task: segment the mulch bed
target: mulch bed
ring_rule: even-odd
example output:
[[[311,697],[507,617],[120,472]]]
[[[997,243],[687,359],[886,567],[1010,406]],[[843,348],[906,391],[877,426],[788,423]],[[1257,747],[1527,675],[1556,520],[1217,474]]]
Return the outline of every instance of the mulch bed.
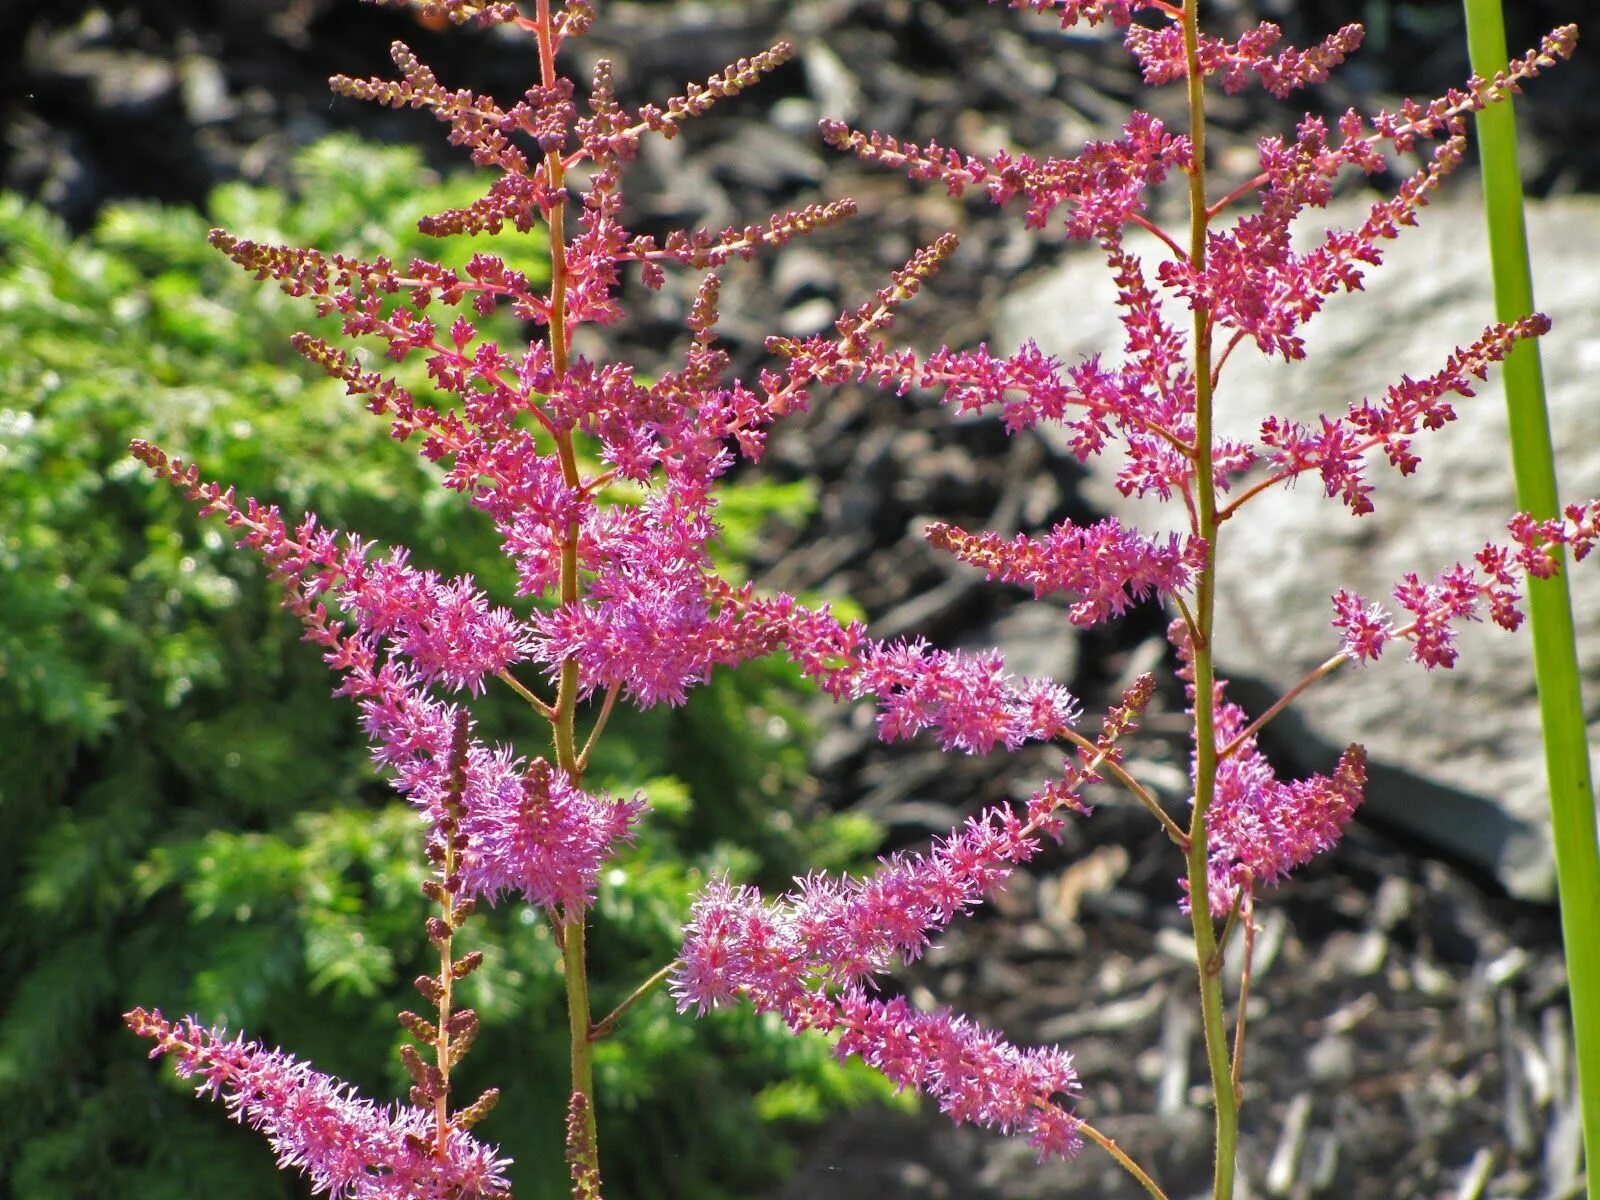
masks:
[[[934,137],[977,153],[1008,145],[1069,155],[1085,138],[1111,136],[1141,89],[1113,43],[957,0],[763,0],[739,5],[608,4],[586,53],[614,56],[624,97],[658,99],[783,35],[802,46],[799,60],[640,161],[631,201],[640,228],[745,223],[778,208],[850,194],[862,204],[859,219],[725,274],[723,334],[741,369],[760,363],[765,333],[813,334],[871,294],[915,247],[954,227],[963,247],[897,327],[908,346],[971,345],[989,335],[997,297],[1062,252],[1055,241],[979,204],[953,200],[827,152],[812,132],[823,111],[918,142]],[[1291,1197],[1574,1197],[1578,1139],[1556,914],[1517,903],[1421,847],[1358,823],[1339,850],[1263,900],[1244,1072],[1243,1194]],[[339,127],[423,142],[443,165],[450,153],[424,118],[326,99],[328,73],[385,73],[387,41],[404,35],[447,82],[514,95],[533,71],[526,52],[430,34],[400,15],[330,1],[179,3],[60,6],[0,35],[13,54],[3,181],[46,200],[80,226],[107,200],[125,193],[194,202],[220,178],[274,179],[292,146]],[[1058,1041],[1074,1051],[1086,1086],[1080,1110],[1150,1168],[1175,1200],[1207,1191],[1211,1128],[1199,1101],[1204,1071],[1174,853],[1147,816],[1106,790],[1096,813],[897,981],[920,1003],[954,1006],[1022,1042]],[[1009,439],[993,420],[956,420],[927,400],[846,389],[776,435],[763,471],[818,480],[819,510],[802,528],[774,531],[758,569],[764,585],[854,596],[880,634],[919,635],[943,645],[1003,644],[1071,684],[1092,715],[1139,672],[1167,665],[1161,614],[1146,608],[1087,636],[1041,626],[1021,595],[987,586],[926,548],[919,531],[932,518],[1009,532],[1094,517],[1077,494],[1081,468],[1032,435]],[[923,1115],[857,1113],[819,1133],[786,1197],[969,1198],[1142,1195],[1102,1152],[1038,1169],[1028,1147]],[[866,712],[827,712],[813,767],[823,796],[883,821],[895,847],[915,847],[983,805],[1024,795],[1051,765],[1044,751],[984,759],[950,758],[922,745],[880,747]],[[1392,22],[1380,46],[1318,99],[1330,111],[1389,100],[1396,71],[1435,91],[1466,74],[1446,24],[1455,5],[1364,5]],[[1600,175],[1600,75],[1590,62],[1554,74],[1530,107],[1530,172],[1537,190],[1593,186]],[[1130,765],[1177,810],[1187,783],[1181,695],[1166,691],[1130,748]],[[649,367],[679,344],[688,291],[671,285],[616,332],[621,354]],[[1253,141],[1286,119],[1257,98],[1221,102],[1216,150],[1221,170],[1246,169]],[[1572,5],[1522,4],[1515,15],[1514,46],[1570,15]],[[1351,18],[1331,3],[1293,5],[1299,41]],[[1153,97],[1155,111],[1176,118],[1171,91]]]

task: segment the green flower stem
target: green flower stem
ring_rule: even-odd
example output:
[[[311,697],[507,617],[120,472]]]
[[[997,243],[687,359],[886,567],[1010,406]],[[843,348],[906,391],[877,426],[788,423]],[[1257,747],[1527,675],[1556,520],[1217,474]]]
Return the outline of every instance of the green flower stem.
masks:
[[[581,1161],[569,1164],[576,1173],[598,1178],[598,1138],[593,1091],[593,1049],[589,990],[586,969],[586,915],[580,911],[564,915],[559,926],[569,1022],[571,1084],[574,1095],[583,1099],[573,1107],[583,1125],[569,1141]],[[551,292],[547,331],[553,370],[558,378],[565,373],[568,364],[567,295],[569,280],[566,260],[564,206],[557,205],[550,215]],[[561,665],[552,724],[554,748],[558,766],[576,786],[583,774],[574,732],[579,685],[578,663],[570,658]],[[538,0],[532,29],[537,39],[542,80],[547,87],[556,84],[554,20],[549,0]],[[575,520],[569,527],[562,546],[559,595],[562,607],[578,603],[580,596],[578,561],[579,530]],[[571,432],[556,434],[556,447],[565,484],[575,490],[582,486]],[[564,183],[564,165],[558,152],[550,151],[545,156],[547,179],[552,192],[559,192]]]
[[[1215,597],[1217,510],[1213,465],[1211,314],[1204,304],[1194,305],[1195,444],[1194,448],[1197,532],[1207,545],[1206,561],[1196,586],[1195,608],[1190,629],[1193,652],[1196,763],[1194,799],[1186,862],[1204,1036],[1215,1111],[1215,1158],[1213,1200],[1232,1200],[1238,1130],[1238,1106],[1233,1084],[1222,993],[1221,966],[1209,903],[1207,814],[1214,799],[1218,764],[1213,699],[1215,678],[1212,643]],[[1195,271],[1203,270],[1209,217],[1206,199],[1204,76],[1199,57],[1198,0],[1183,0],[1182,25],[1187,69],[1190,135],[1194,160],[1189,180],[1190,222],[1190,257]]]
[[[1597,842],[1594,793],[1579,682],[1564,550],[1560,576],[1528,580],[1528,598],[1551,809],[1558,887],[1574,1034],[1590,1198],[1600,1196],[1600,935],[1600,846]],[[1534,311],[1512,102],[1509,97],[1476,114],[1497,318],[1508,322]],[[1503,365],[1518,506],[1541,520],[1559,516],[1559,503],[1538,343],[1520,341]],[[1464,0],[1472,70],[1486,79],[1506,68],[1508,57],[1500,0]]]
[[[1105,1149],[1125,1171],[1127,1171],[1154,1200],[1167,1200],[1167,1196],[1149,1175],[1109,1137],[1087,1122],[1079,1122],[1078,1130],[1084,1137]]]

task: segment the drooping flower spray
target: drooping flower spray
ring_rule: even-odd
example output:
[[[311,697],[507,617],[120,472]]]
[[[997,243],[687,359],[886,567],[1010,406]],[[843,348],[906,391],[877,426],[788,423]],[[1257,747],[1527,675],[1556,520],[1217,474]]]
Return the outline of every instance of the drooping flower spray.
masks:
[[[144,442],[134,454],[223,520],[264,559],[361,714],[376,757],[427,822],[438,973],[417,982],[434,1015],[404,1014],[411,1103],[385,1111],[277,1051],[138,1010],[128,1021],[272,1140],[282,1160],[338,1196],[505,1195],[504,1162],[468,1135],[494,1096],[452,1110],[450,1075],[477,1027],[452,987],[480,961],[456,946],[475,904],[512,898],[542,910],[563,953],[572,1057],[566,1147],[575,1196],[602,1190],[592,1052],[642,994],[667,983],[685,1011],[744,1001],[801,1031],[819,1031],[953,1117],[1024,1136],[1046,1157],[1099,1143],[1153,1196],[1159,1184],[1072,1108],[1079,1080],[1065,1050],[1016,1047],[952,1011],[923,1012],[879,984],[1061,832],[1088,785],[1108,777],[1131,790],[1182,853],[1174,899],[1189,910],[1216,1116],[1216,1198],[1233,1191],[1244,999],[1230,1044],[1221,985],[1222,950],[1234,935],[1251,945],[1256,894],[1334,843],[1359,803],[1366,762],[1352,746],[1329,776],[1281,782],[1255,747],[1261,725],[1228,700],[1212,656],[1215,587],[1226,523],[1243,503],[1310,473],[1357,516],[1373,507],[1364,459],[1377,450],[1404,474],[1418,466],[1412,438],[1453,418],[1449,400],[1548,322],[1537,316],[1492,327],[1430,375],[1308,427],[1265,413],[1256,442],[1224,440],[1212,428],[1212,395],[1233,353],[1303,357],[1299,329],[1334,291],[1350,290],[1461,157],[1464,119],[1570,52],[1575,31],[1560,30],[1501,76],[1393,114],[1302,122],[1294,138],[1262,141],[1259,173],[1226,196],[1210,196],[1204,89],[1260,84],[1279,97],[1319,80],[1361,41],[1351,25],[1309,50],[1281,49],[1269,23],[1230,43],[1201,31],[1196,0],[1014,0],[1012,7],[1120,26],[1150,85],[1183,81],[1190,101],[1187,131],[1135,112],[1120,135],[1064,160],[1001,153],[985,160],[824,123],[831,144],[960,192],[1025,201],[1027,223],[1098,245],[1118,283],[1124,360],[1060,364],[1030,345],[1008,355],[942,347],[925,356],[888,346],[881,334],[955,248],[952,236],[935,240],[826,336],[769,340],[776,363],[752,386],[731,379],[715,338],[721,266],[850,216],[848,202],[812,206],[739,229],[636,236],[622,226],[621,179],[638,146],[754,83],[791,53],[777,45],[661,106],[625,111],[600,63],[582,108],[557,56],[594,18],[583,0],[561,6],[435,0],[424,13],[523,31],[536,42],[541,78],[514,104],[444,87],[404,44],[393,47],[398,80],[335,78],[339,93],[432,112],[497,180],[475,203],[422,221],[438,237],[547,229],[551,277],[542,287],[486,252],[457,272],[430,262],[363,261],[214,232],[217,249],[402,359],[422,355],[434,391],[421,396],[326,341],[301,335],[295,346],[446,470],[445,483],[492,519],[519,580],[516,608],[496,606],[470,578],[443,580],[392,552],[247,499]],[[872,638],[861,623],[717,577],[711,562],[719,481],[739,455],[759,459],[770,423],[806,405],[814,388],[857,381],[934,392],[961,411],[995,410],[1011,432],[1056,422],[1084,461],[1117,444],[1120,490],[1183,505],[1187,533],[1152,537],[1110,520],[1010,537],[935,524],[929,542],[998,581],[1069,599],[1065,620],[1087,628],[1152,595],[1169,603],[1193,714],[1193,803],[1181,822],[1124,768],[1119,744],[1153,697],[1145,676],[1085,736],[1078,701],[1054,681],[1015,677],[999,655]],[[645,813],[648,799],[601,796],[584,783],[593,750],[616,703],[677,704],[716,669],[782,652],[832,698],[875,701],[883,740],[930,734],[943,750],[979,755],[1045,741],[1070,747],[1069,764],[1018,806],[989,807],[922,853],[894,855],[863,879],[805,876],[777,897],[716,879],[695,900],[680,959],[650,974],[612,1014],[590,1013],[585,944],[598,871]],[[1553,520],[1513,519],[1512,543],[1394,592],[1404,616],[1340,591],[1332,620],[1344,644],[1305,684],[1399,639],[1430,669],[1453,662],[1452,623],[1487,611],[1508,628],[1519,620],[1515,570],[1548,575],[1558,542],[1582,557],[1600,533],[1600,502]],[[574,351],[574,329],[618,320],[625,275],[659,288],[668,269],[700,272],[683,364],[646,384],[629,363],[594,361]],[[1327,203],[1335,176],[1441,137],[1430,161],[1354,230],[1332,230],[1297,250],[1290,223]],[[475,731],[470,700],[495,685],[513,690],[549,737],[536,753],[486,744]],[[1188,187],[1188,230],[1167,231],[1146,214],[1148,189],[1172,177]],[[479,327],[501,307],[536,329],[527,346],[505,349]],[[1130,227],[1154,233],[1170,255],[1151,272],[1124,240]]]

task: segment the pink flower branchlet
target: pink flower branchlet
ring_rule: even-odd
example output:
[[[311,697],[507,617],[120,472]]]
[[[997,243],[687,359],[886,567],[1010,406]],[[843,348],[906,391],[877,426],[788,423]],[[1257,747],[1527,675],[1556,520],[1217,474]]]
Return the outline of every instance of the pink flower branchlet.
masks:
[[[1129,25],[1135,14],[1144,11],[1159,11],[1173,17],[1179,10],[1177,6],[1164,0],[1007,0],[1012,9],[1025,9],[1058,16],[1062,30],[1082,22],[1092,26],[1104,21],[1120,27]]]
[[[923,854],[897,854],[881,861],[878,870],[860,880],[807,876],[791,891],[769,901],[753,888],[715,880],[697,896],[671,986],[681,1009],[708,1010],[740,999],[780,1016],[793,1028],[838,1032],[838,1053],[859,1055],[896,1083],[928,1093],[955,1119],[1026,1134],[1044,1156],[1070,1156],[1079,1148],[1078,1121],[1059,1104],[1079,1091],[1069,1056],[1055,1049],[1020,1050],[948,1011],[918,1012],[901,999],[868,994],[874,977],[921,955],[932,935],[975,906],[1039,851],[1039,835],[1060,836],[1064,811],[1088,812],[1079,794],[1104,764],[1121,758],[1116,740],[1131,729],[1154,693],[1154,677],[1144,675],[1106,716],[1099,738],[1058,778],[1037,788],[1021,816],[1008,807],[989,808]]]
[[[1154,676],[1142,676],[1106,715],[1098,739],[1082,748],[1060,775],[1034,791],[1021,815],[1006,806],[988,808],[922,854],[897,854],[881,861],[877,871],[859,880],[810,876],[797,882],[795,890],[768,902],[754,889],[720,881],[708,886],[698,899],[673,986],[681,1007],[709,1008],[743,993],[764,1007],[782,1010],[799,1003],[812,982],[848,987],[920,956],[932,934],[972,908],[1040,849],[1039,835],[1060,837],[1064,811],[1089,812],[1080,795],[1086,785],[1099,781],[1103,765],[1120,761],[1119,739],[1132,729],[1154,693]]]
[[[1490,619],[1509,632],[1519,628],[1523,619],[1518,571],[1534,578],[1549,578],[1560,570],[1555,547],[1570,546],[1575,561],[1584,561],[1600,535],[1600,500],[1567,506],[1562,517],[1541,522],[1525,513],[1517,514],[1506,523],[1513,540],[1509,545],[1486,544],[1469,564],[1459,562],[1445,569],[1429,584],[1410,572],[1393,588],[1394,602],[1412,618],[1402,625],[1397,615],[1347,589],[1334,594],[1334,628],[1340,632],[1343,653],[1361,663],[1379,658],[1388,642],[1398,639],[1411,643],[1409,658],[1431,669],[1452,667],[1457,659],[1453,623],[1479,619],[1480,605],[1487,603]]]
[[[1218,755],[1214,797],[1207,811],[1207,895],[1213,916],[1221,917],[1249,905],[1257,885],[1271,886],[1334,845],[1362,802],[1366,773],[1365,751],[1355,744],[1345,749],[1332,773],[1282,783],[1258,748],[1244,710],[1224,698],[1225,683],[1218,679],[1213,690],[1213,725]],[[1192,640],[1183,621],[1174,621],[1168,635],[1184,664],[1179,673],[1191,702],[1195,701]],[[1189,879],[1180,879],[1184,908],[1188,912]],[[1198,773],[1198,755],[1191,755],[1191,775]]]
[[[898,1087],[914,1089],[934,1099],[941,1110],[956,1123],[975,1123],[1005,1134],[1023,1133],[1042,1159],[1073,1157],[1082,1148],[1081,1123],[1066,1106],[1082,1091],[1070,1054],[1053,1047],[1019,1048],[947,1009],[932,1013],[916,1010],[902,997],[878,998],[852,987],[839,999],[830,1024],[817,1026],[837,1033],[839,1053],[857,1055]]]
[[[1153,594],[1185,592],[1191,587],[1196,569],[1204,560],[1204,543],[1190,537],[1185,545],[1176,534],[1152,538],[1124,528],[1115,518],[1108,518],[1084,528],[1063,521],[1041,539],[1019,534],[1008,541],[993,533],[970,534],[942,523],[931,524],[926,533],[929,544],[985,571],[988,578],[1031,587],[1036,597],[1065,592],[1083,597],[1067,611],[1070,622],[1088,627],[1120,615],[1135,603]]]
[[[173,1055],[180,1076],[199,1079],[197,1092],[222,1098],[231,1118],[265,1134],[282,1168],[300,1171],[310,1180],[313,1194],[327,1194],[335,1200],[487,1200],[511,1195],[506,1169],[510,1162],[469,1134],[470,1118],[452,1123],[445,1133],[443,1154],[433,1111],[411,1106],[380,1106],[358,1096],[353,1088],[281,1052],[198,1025],[191,1019],[171,1023],[159,1013],[135,1008],[125,1018],[134,1033],[156,1041],[150,1056]]]
[[[1364,472],[1368,453],[1377,447],[1402,475],[1412,474],[1421,462],[1410,441],[1419,431],[1439,429],[1457,417],[1449,397],[1475,395],[1473,380],[1485,379],[1491,365],[1504,359],[1520,339],[1539,336],[1548,331],[1551,322],[1540,313],[1503,325],[1492,326],[1472,345],[1452,352],[1441,370],[1421,381],[1405,377],[1388,388],[1380,405],[1366,399],[1352,404],[1344,417],[1322,417],[1318,429],[1270,415],[1261,425],[1261,443],[1271,472],[1266,483],[1254,485],[1251,493],[1313,470],[1320,474],[1326,495],[1342,501],[1357,516],[1373,511],[1372,490]]]
[[[788,596],[758,597],[748,588],[736,591],[725,586],[719,591],[733,644],[728,657],[747,657],[782,649],[827,693],[837,699],[875,698],[879,706],[878,731],[883,741],[903,740],[931,728],[941,748],[983,755],[998,746],[1014,749],[1026,742],[1049,740],[1074,723],[1081,708],[1067,689],[1048,680],[1012,676],[998,651],[975,652],[939,650],[922,641],[886,641],[870,638],[861,622],[842,623],[826,609],[809,609]]]
[[[1327,81],[1328,73],[1359,47],[1365,34],[1360,25],[1347,25],[1327,36],[1319,46],[1308,50],[1286,49],[1275,56],[1269,52],[1281,41],[1282,31],[1274,22],[1264,21],[1232,43],[1202,32],[1198,37],[1200,66],[1206,76],[1218,75],[1224,92],[1235,95],[1249,85],[1251,76],[1258,78],[1265,91],[1282,100],[1295,90]],[[1131,27],[1125,44],[1140,64],[1145,83],[1154,86],[1187,79],[1188,74],[1181,28],[1173,23],[1159,28]]]
[[[439,828],[450,787],[449,760],[458,709],[430,695],[431,681],[459,690],[479,691],[485,674],[497,673],[526,654],[525,639],[506,610],[492,608],[464,579],[441,584],[429,573],[414,571],[399,553],[376,565],[368,561],[366,545],[356,538],[343,539],[309,516],[291,533],[276,510],[251,500],[240,510],[231,491],[200,481],[198,470],[144,443],[135,443],[134,455],[241,534],[241,544],[256,550],[285,588],[285,605],[302,620],[308,640],[322,646],[327,664],[345,676],[337,692],[357,700],[376,761],[393,772],[396,786]],[[620,801],[583,791],[539,758],[528,765],[506,748],[490,748],[474,738],[467,743],[461,825],[470,838],[459,870],[467,893],[493,899],[510,892],[549,910],[582,910],[591,901],[599,872],[643,812],[643,798]],[[353,630],[331,616],[321,598],[332,597],[354,622]],[[387,642],[387,654],[380,663],[380,643]]]

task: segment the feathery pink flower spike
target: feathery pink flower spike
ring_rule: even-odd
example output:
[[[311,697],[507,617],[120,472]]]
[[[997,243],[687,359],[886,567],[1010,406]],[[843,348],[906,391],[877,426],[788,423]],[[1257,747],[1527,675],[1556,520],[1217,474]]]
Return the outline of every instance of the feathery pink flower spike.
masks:
[[[505,1173],[510,1161],[459,1128],[447,1130],[442,1154],[432,1112],[409,1106],[381,1107],[358,1096],[352,1087],[276,1050],[266,1050],[258,1043],[204,1028],[189,1019],[174,1023],[156,1012],[134,1009],[125,1018],[132,1032],[156,1041],[150,1056],[173,1055],[180,1077],[199,1079],[196,1092],[221,1098],[233,1120],[265,1134],[282,1168],[299,1171],[311,1182],[313,1194],[327,1194],[335,1200],[493,1200],[512,1195]]]

